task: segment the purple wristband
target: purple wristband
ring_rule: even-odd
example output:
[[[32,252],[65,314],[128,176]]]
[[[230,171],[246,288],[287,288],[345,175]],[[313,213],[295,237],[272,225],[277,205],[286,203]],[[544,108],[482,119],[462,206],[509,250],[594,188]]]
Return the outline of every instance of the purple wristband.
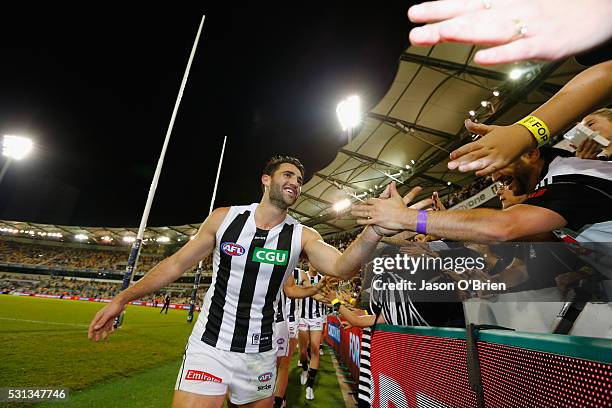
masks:
[[[424,210],[419,210],[418,212],[416,226],[416,232],[422,234],[427,234],[427,220],[428,212]]]

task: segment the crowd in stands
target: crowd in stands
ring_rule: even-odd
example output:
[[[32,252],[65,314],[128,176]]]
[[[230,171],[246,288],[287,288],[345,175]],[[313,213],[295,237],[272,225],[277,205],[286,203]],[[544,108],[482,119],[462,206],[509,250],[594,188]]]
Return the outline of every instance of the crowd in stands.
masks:
[[[460,190],[452,192],[446,196],[441,199],[446,208],[449,208],[454,206],[478,193],[493,183],[490,177],[477,178],[473,183],[471,183],[461,188]]]
[[[121,286],[121,282],[117,281],[103,281],[91,279],[82,279],[63,277],[57,277],[46,275],[33,275],[17,273],[0,273],[0,293],[5,294],[9,294],[15,292],[35,294],[87,297],[89,298],[110,299],[120,292]],[[191,284],[173,284],[161,290],[154,294],[142,298],[141,301],[152,302],[156,300],[163,305],[163,297],[168,293],[170,294],[172,303],[188,303],[191,295]],[[201,296],[198,296],[198,301],[201,301]]]
[[[0,263],[15,264],[33,266],[44,266],[52,268],[65,269],[99,270],[112,271],[124,271],[129,253],[129,247],[124,251],[115,251],[90,248],[76,248],[65,246],[53,246],[34,243],[28,243],[0,240]],[[163,256],[144,253],[140,256],[136,272],[146,272],[161,260]]]
[[[67,246],[54,246],[41,244],[36,242],[26,243],[4,240],[0,240],[0,263],[33,266],[44,266],[49,268],[124,272],[126,267],[129,254],[129,246],[122,251],[95,248],[85,246],[76,248]],[[136,273],[146,273],[164,258],[164,254],[149,252],[142,249],[137,264]],[[205,261],[203,266],[205,275],[211,273],[212,267],[210,258]],[[193,271],[187,271],[187,275],[193,274]]]

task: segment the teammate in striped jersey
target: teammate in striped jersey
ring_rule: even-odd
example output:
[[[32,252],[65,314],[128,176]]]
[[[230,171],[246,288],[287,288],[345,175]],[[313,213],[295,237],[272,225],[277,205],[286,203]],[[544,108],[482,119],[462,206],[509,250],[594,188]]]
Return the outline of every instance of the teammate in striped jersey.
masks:
[[[303,167],[298,159],[277,155],[267,163],[261,179],[264,190],[261,202],[250,205],[215,209],[203,223],[193,240],[189,240],[180,250],[154,267],[141,279],[118,295],[98,312],[91,322],[88,332],[89,338],[96,341],[107,338],[112,331],[114,319],[120,315],[127,303],[167,286],[200,260],[213,254],[213,270],[212,283],[205,296],[202,309],[188,342],[175,388],[173,408],[198,406],[221,407],[228,392],[232,403],[252,408],[271,407],[276,373],[276,351],[273,339],[273,330],[275,310],[282,284],[291,273],[302,255],[315,267],[326,275],[347,279],[354,275],[381,238],[371,227],[367,228],[343,254],[323,241],[319,233],[311,228],[303,226],[287,214],[288,207],[295,203],[300,193],[304,175]]]
[[[314,382],[319,367],[320,355],[319,350],[321,342],[323,326],[323,321],[325,320],[324,309],[324,304],[313,297],[307,297],[302,302],[302,309],[298,327],[299,332],[300,360],[302,367],[302,372],[300,378],[301,385],[307,385],[306,392],[306,400],[314,400]],[[318,285],[323,278],[322,274],[319,274],[314,266],[309,265],[309,269],[306,277],[311,285]],[[310,348],[310,364],[308,361],[308,348]]]
[[[286,400],[286,389],[288,381],[289,369],[289,365],[293,354],[297,345],[297,327],[299,316],[299,310],[302,299],[313,294],[311,287],[316,287],[317,294],[325,285],[325,280],[321,280],[318,284],[313,286],[307,278],[305,272],[296,267],[291,275],[283,287],[277,313],[275,332],[276,342],[278,344],[277,363],[277,380],[274,395],[274,408],[282,407]],[[280,346],[285,344],[285,348]]]

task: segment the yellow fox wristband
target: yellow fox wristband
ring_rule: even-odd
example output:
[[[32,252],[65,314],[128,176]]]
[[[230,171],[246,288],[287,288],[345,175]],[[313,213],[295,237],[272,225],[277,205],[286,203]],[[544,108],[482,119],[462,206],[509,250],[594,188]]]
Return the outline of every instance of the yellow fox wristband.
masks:
[[[332,306],[334,306],[338,303],[342,303],[341,302],[338,298],[335,299],[331,301]]]
[[[551,137],[550,132],[545,122],[536,117],[532,115],[530,115],[516,123],[523,126],[530,131],[530,133],[534,136],[538,143],[538,148],[546,144],[550,141]]]

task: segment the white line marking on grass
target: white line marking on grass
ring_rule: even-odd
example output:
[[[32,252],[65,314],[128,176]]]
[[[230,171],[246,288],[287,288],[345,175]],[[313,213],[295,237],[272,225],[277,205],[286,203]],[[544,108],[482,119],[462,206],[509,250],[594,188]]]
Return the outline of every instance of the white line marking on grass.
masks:
[[[56,322],[44,321],[32,320],[22,319],[10,318],[0,317],[0,320],[6,320],[22,322],[31,323],[51,324],[60,325],[64,325],[82,327],[88,327],[90,326],[84,324],[68,323]]]

